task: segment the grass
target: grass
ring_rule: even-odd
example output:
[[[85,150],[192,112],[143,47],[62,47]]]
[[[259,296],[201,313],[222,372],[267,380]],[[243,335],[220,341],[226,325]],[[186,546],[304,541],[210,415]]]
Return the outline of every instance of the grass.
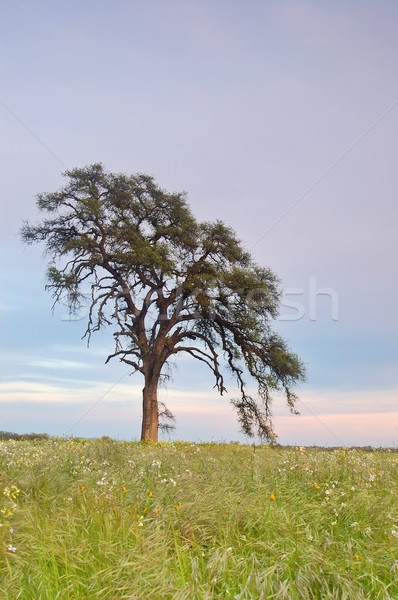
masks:
[[[128,600],[280,599],[381,600],[398,598],[398,455],[392,452],[349,450],[291,449],[222,444],[165,443],[155,444],[50,439],[46,441],[0,441],[0,597],[9,600],[74,599]]]

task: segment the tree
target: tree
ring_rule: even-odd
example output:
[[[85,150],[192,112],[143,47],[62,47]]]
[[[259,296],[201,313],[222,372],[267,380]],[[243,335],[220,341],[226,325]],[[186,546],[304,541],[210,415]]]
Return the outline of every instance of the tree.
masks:
[[[274,437],[271,410],[271,392],[282,390],[293,413],[297,397],[291,388],[304,377],[304,367],[282,338],[271,330],[271,321],[276,317],[280,299],[279,280],[269,269],[257,266],[231,229],[221,221],[200,223],[193,217],[183,193],[168,193],[157,186],[152,177],[141,174],[129,176],[106,172],[100,163],[69,171],[64,174],[68,179],[66,186],[54,193],[38,194],[37,206],[47,217],[33,226],[26,221],[20,233],[25,243],[44,242],[46,253],[50,258],[47,288],[52,291],[55,304],[66,295],[71,312],[77,310],[85,300],[84,289],[90,290],[87,328],[84,335],[90,340],[92,333],[111,325],[116,346],[105,362],[116,356],[144,376],[142,428],[141,439],[157,441],[159,424],[173,417],[166,407],[158,402],[157,393],[160,379],[166,375],[165,367],[176,354],[184,352],[207,365],[214,375],[216,387],[221,395],[226,391],[220,361],[220,354],[236,379],[240,390],[240,398],[233,400],[243,431],[249,435],[256,433],[267,440]],[[254,379],[258,387],[258,399],[247,392],[245,372]]]

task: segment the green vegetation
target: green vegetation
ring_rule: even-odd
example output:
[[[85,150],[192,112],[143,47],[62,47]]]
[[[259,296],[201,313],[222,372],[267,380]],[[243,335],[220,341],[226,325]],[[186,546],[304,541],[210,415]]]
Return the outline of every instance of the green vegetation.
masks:
[[[221,395],[226,391],[223,372],[223,361],[235,378],[240,392],[238,399],[231,399],[244,432],[248,435],[256,434],[268,441],[275,438],[271,415],[272,394],[282,392],[291,411],[295,413],[296,394],[293,387],[305,378],[305,365],[289,349],[285,340],[272,330],[272,321],[277,317],[281,296],[278,278],[270,269],[257,266],[232,229],[221,222],[199,222],[193,217],[184,193],[171,194],[161,189],[150,176],[141,174],[128,176],[106,172],[100,163],[65,172],[68,184],[57,192],[37,195],[37,208],[46,218],[33,225],[26,222],[20,233],[27,244],[43,243],[49,259],[47,288],[53,292],[54,304],[66,298],[72,315],[84,305],[89,306],[85,336],[90,341],[91,335],[106,327],[111,327],[115,343],[114,351],[106,359],[117,358],[144,376],[141,440],[158,442],[158,429],[173,429],[174,416],[158,398],[158,383],[168,378],[176,357],[184,354],[205,364],[213,374],[215,386]],[[258,387],[258,397],[249,395],[246,378],[247,374]]]
[[[391,599],[398,598],[398,458],[396,453],[339,449],[332,452],[316,449],[258,447],[233,444],[153,443],[127,443],[108,440],[56,440],[0,441],[0,597],[9,600],[135,599],[159,600],[248,599],[328,599],[332,600]]]
[[[18,440],[22,440],[49,439],[49,435],[45,433],[32,433],[20,434],[12,432],[4,431],[0,431],[0,440],[12,440],[10,439]]]

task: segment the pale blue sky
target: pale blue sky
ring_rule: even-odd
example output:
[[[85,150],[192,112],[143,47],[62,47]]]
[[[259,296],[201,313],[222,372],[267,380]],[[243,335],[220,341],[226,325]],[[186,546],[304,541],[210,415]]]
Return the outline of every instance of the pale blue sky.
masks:
[[[105,434],[127,439],[139,436],[141,376],[129,377],[121,364],[103,364],[112,342],[108,334],[95,339],[89,351],[81,340],[85,321],[65,322],[62,306],[51,314],[51,297],[43,290],[45,265],[39,248],[23,248],[17,234],[23,218],[35,218],[34,194],[59,188],[64,169],[100,161],[113,171],[150,173],[168,191],[186,190],[195,215],[201,220],[222,219],[236,230],[259,264],[270,266],[281,278],[289,302],[300,302],[302,319],[291,320],[297,311],[282,306],[280,320],[275,324],[308,366],[308,382],[300,387],[302,417],[291,417],[280,400],[275,401],[275,420],[281,443],[356,444],[398,444],[397,194],[398,114],[397,42],[398,6],[397,2],[323,2],[205,1],[21,2],[3,4],[1,30],[1,272],[0,320],[1,332],[1,429],[23,432],[33,430],[91,436]],[[214,393],[212,375],[195,362],[182,361],[163,395],[177,416],[176,437],[183,439],[243,439],[228,402]],[[315,298],[311,287],[330,293]],[[83,419],[85,411],[111,389]],[[332,295],[338,317],[332,319]]]

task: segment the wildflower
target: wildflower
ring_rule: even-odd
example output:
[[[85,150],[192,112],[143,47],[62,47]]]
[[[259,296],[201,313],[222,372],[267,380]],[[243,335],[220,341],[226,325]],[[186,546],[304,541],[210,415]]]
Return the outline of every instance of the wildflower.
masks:
[[[14,530],[12,526],[11,526],[9,530],[9,533],[12,534],[14,533]]]
[[[358,522],[354,522],[349,526],[354,527],[358,526]]]
[[[82,486],[81,489],[82,493],[85,489],[85,486]]]
[[[177,511],[179,509],[178,505],[175,505],[174,507]]]
[[[135,520],[136,516],[137,515],[132,515],[132,520]]]
[[[127,488],[123,487],[122,492],[125,493],[126,493],[126,489]]]
[[[159,509],[156,509],[155,512],[157,515],[159,513]]]
[[[247,508],[247,512],[251,512],[251,511],[250,507],[248,510]]]
[[[16,548],[14,547],[10,544],[9,543],[7,550],[10,552],[16,553],[14,552],[16,552]]]
[[[153,495],[151,491],[148,495],[149,497],[153,497],[151,496]]]
[[[20,491],[17,487],[13,485],[11,488],[6,487],[5,489],[4,487],[3,494],[6,496],[10,498],[10,497],[14,500],[15,500],[20,492]]]
[[[274,494],[272,493],[271,492],[270,499],[273,501],[277,500],[276,499]]]
[[[356,562],[357,561],[359,561],[359,557],[357,554],[355,557]]]
[[[226,509],[225,514],[229,514],[230,512],[231,511],[227,510]]]

